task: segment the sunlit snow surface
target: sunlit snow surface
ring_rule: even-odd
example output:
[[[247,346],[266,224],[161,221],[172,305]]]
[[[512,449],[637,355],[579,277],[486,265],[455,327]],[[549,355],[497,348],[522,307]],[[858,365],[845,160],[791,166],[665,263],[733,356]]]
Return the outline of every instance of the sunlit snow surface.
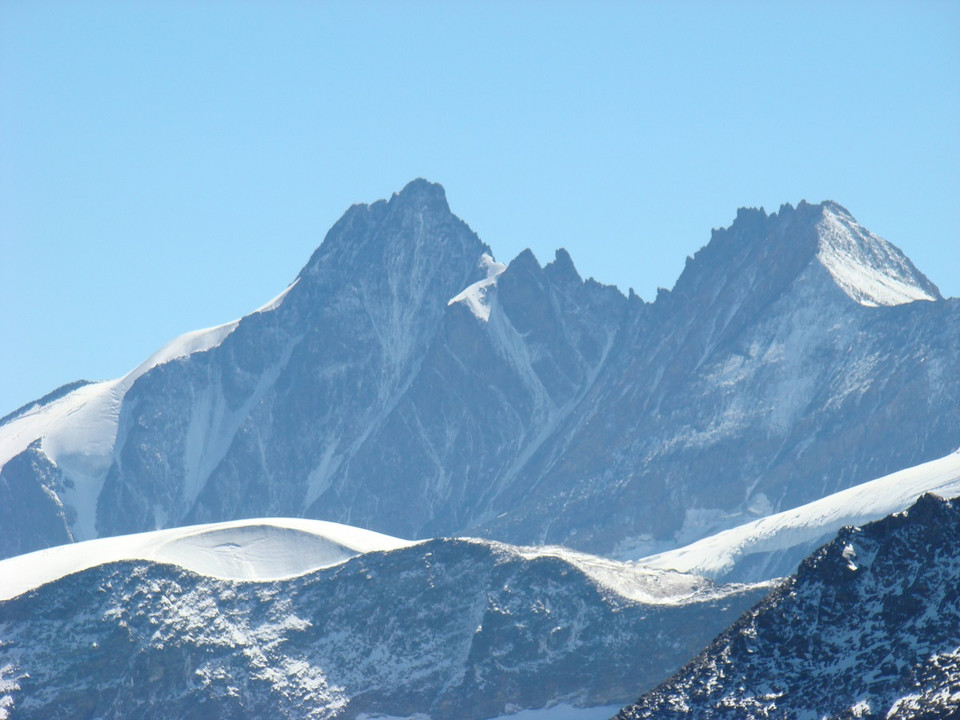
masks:
[[[563,560],[578,568],[598,585],[627,599],[648,605],[678,605],[690,601],[702,601],[727,594],[730,590],[719,588],[711,582],[697,575],[675,571],[670,568],[664,569],[648,567],[640,563],[623,562],[587,554],[556,546],[532,546],[515,548],[520,555],[528,560],[540,557],[555,557]]]
[[[199,574],[230,580],[275,580],[294,576],[338,564],[362,553],[399,549],[413,543],[376,532],[325,521],[289,518],[275,518],[236,521],[192,526],[94,540],[46,549],[0,561],[0,600],[5,600],[69,574],[111,562],[139,559],[174,564]]]
[[[802,506],[762,518],[700,540],[684,547],[640,559],[638,563],[652,567],[669,569],[717,578],[727,574],[737,564],[752,555],[777,552],[831,537],[843,526],[864,524],[906,509],[914,503],[920,495],[929,492],[948,498],[960,496],[960,450],[945,457],[897,472],[841,491]]]
[[[113,562],[138,559],[178,565],[193,572],[220,579],[266,581],[292,577],[337,564],[367,552],[396,550],[416,543],[339,523],[297,518],[272,518],[223,522],[98,539],[41,550],[0,561],[0,600],[5,600],[72,573]],[[578,568],[601,587],[624,598],[649,605],[680,605],[690,602],[703,602],[729,593],[729,588],[720,587],[697,575],[608,559],[558,547],[519,547],[483,540],[463,539],[467,541],[494,546],[529,560],[541,557],[556,557]]]
[[[817,257],[843,291],[858,303],[868,306],[894,306],[920,300],[938,299],[918,276],[918,272],[897,248],[862,227],[845,211],[837,205],[827,203],[818,227],[819,245]]]

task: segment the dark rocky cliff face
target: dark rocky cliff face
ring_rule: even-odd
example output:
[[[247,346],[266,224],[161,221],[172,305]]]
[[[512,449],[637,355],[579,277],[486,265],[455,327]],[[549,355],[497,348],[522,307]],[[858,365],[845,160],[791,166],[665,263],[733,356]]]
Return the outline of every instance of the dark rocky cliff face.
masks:
[[[139,376],[122,398],[115,443],[88,486],[96,490],[96,532],[103,535],[252,516],[305,516],[345,522],[409,538],[470,534],[522,543],[560,543],[596,552],[659,550],[953,451],[960,435],[960,303],[945,299],[895,248],[864,231],[836,204],[785,206],[777,215],[746,209],[690,261],[675,288],[650,305],[580,276],[563,250],[545,267],[525,251],[492,280],[488,248],[449,210],[441,187],[417,180],[388,201],[355,206],[335,225],[278,306],[249,315],[215,347],[162,363]],[[4,553],[60,542],[74,529],[72,497],[39,476],[21,487],[45,484],[59,501],[41,502],[0,527]],[[56,468],[65,484],[77,480],[39,445],[36,467]],[[487,317],[464,301],[450,302],[469,287],[489,281],[478,293]],[[915,296],[930,299],[886,306],[884,291],[898,303]],[[57,528],[38,539],[35,527]]]
[[[797,573],[747,613],[679,673],[617,716],[622,720],[641,718],[740,718],[823,717],[946,718],[960,715],[960,584],[960,506],[928,494],[907,511],[859,528],[848,528],[802,563]]]
[[[58,493],[64,490],[64,481],[61,473],[40,450],[40,441],[35,441],[23,452],[14,457],[0,469],[0,497],[4,498],[0,506],[0,528],[9,528],[17,531],[0,532],[0,557],[7,557],[30,552],[55,545],[73,542],[70,524],[73,519],[71,511],[58,502]]]

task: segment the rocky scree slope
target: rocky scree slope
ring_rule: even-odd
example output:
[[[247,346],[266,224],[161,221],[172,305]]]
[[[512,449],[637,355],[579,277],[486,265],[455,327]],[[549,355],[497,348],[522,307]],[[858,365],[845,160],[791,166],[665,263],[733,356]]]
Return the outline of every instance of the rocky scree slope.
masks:
[[[836,203],[786,205],[773,215],[746,209],[690,261],[674,289],[650,304],[580,276],[564,250],[545,267],[527,250],[505,266],[448,207],[441,187],[418,179],[388,200],[349,209],[290,287],[278,300],[237,322],[179,338],[122,380],[79,387],[10,415],[0,426],[0,555],[7,556],[73,540],[246,517],[299,516],[342,522],[409,538],[471,534],[526,544],[557,543],[591,551],[641,557],[954,451],[960,437],[960,302],[945,298],[895,247],[865,230]]]

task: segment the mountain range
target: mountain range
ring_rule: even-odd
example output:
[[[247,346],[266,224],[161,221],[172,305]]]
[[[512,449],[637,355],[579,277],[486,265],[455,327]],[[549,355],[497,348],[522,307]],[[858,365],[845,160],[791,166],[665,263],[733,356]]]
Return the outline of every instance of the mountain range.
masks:
[[[837,203],[785,205],[775,214],[745,209],[688,262],[675,287],[650,303],[580,276],[565,250],[544,267],[526,250],[505,266],[448,207],[442,187],[417,179],[389,200],[354,206],[338,221],[294,281],[275,301],[236,322],[183,335],[120,380],[69,385],[8,415],[0,424],[0,555],[9,556],[77,540],[263,515],[324,519],[411,539],[468,535],[521,544],[550,543],[623,558],[644,557],[953,452],[960,436],[960,302],[944,298],[895,246],[865,230]]]

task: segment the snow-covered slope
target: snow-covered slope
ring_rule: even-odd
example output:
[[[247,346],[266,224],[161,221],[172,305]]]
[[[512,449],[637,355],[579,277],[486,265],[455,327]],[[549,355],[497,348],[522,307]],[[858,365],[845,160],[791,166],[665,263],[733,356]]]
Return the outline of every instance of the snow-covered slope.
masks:
[[[618,574],[614,562],[554,549],[521,548],[477,540],[432,540],[410,545],[345,528],[287,521],[271,521],[124,538],[139,554],[155,558],[109,562],[66,575],[0,603],[0,710],[15,718],[155,716],[160,707],[165,717],[242,717],[351,718],[377,716],[478,720],[551,706],[561,712],[626,703],[640,687],[652,687],[766,592],[766,587],[722,586],[670,572],[626,567]],[[264,582],[264,567],[282,547],[281,563],[290,561],[289,551],[313,554],[313,562],[341,560],[340,549],[367,549],[380,545],[394,549],[365,553],[305,574]],[[71,551],[82,547],[106,560],[128,554],[114,547],[112,538],[34,554],[34,564],[44,566],[59,553],[83,566],[88,562]],[[216,578],[182,569],[191,564],[221,574],[254,575],[258,581]],[[24,570],[17,558],[0,564],[4,575]],[[249,558],[252,549],[256,567],[237,570],[237,560]],[[227,560],[207,552],[227,544]]]
[[[960,497],[960,450],[945,457],[891,474],[833,494],[802,506],[753,521],[674,550],[640,559],[638,564],[697,574],[719,580],[758,581],[791,573],[799,561],[845,526],[861,525],[907,509],[924,493],[933,493],[945,497]]]
[[[61,488],[58,500],[74,510],[76,520],[70,526],[71,539],[82,540],[98,537],[95,526],[97,500],[107,471],[112,461],[121,405],[126,394],[139,377],[161,364],[216,347],[236,328],[238,320],[217,327],[187,333],[170,342],[125,376],[116,380],[86,384],[47,403],[27,406],[6,420],[0,429],[0,468],[39,439],[39,450],[62,472],[69,476],[70,484]]]
[[[707,649],[674,676],[617,716],[619,720],[699,718],[706,720],[754,718],[791,718],[815,720],[839,718],[957,718],[960,706],[960,504],[925,494],[911,508],[862,527],[849,527],[803,562],[797,572],[726,630]]]
[[[143,560],[177,565],[192,572],[221,579],[265,581],[291,577],[340,563],[359,554],[375,551],[387,551],[409,546],[409,542],[363,529],[323,521],[289,518],[269,518],[244,520],[185,527],[87,541],[45,549],[0,561],[0,600],[5,600],[70,574],[98,566],[124,561]]]
[[[5,419],[0,440],[0,465],[4,464],[38,438],[43,438],[43,451],[56,462],[61,463],[71,455],[83,454],[93,459],[100,455],[109,455],[115,441],[119,408],[124,394],[140,376],[161,364],[218,346],[226,336],[236,328],[238,320],[216,327],[187,333],[175,339],[156,352],[124,377],[116,380],[86,384],[45,404],[28,405]]]

